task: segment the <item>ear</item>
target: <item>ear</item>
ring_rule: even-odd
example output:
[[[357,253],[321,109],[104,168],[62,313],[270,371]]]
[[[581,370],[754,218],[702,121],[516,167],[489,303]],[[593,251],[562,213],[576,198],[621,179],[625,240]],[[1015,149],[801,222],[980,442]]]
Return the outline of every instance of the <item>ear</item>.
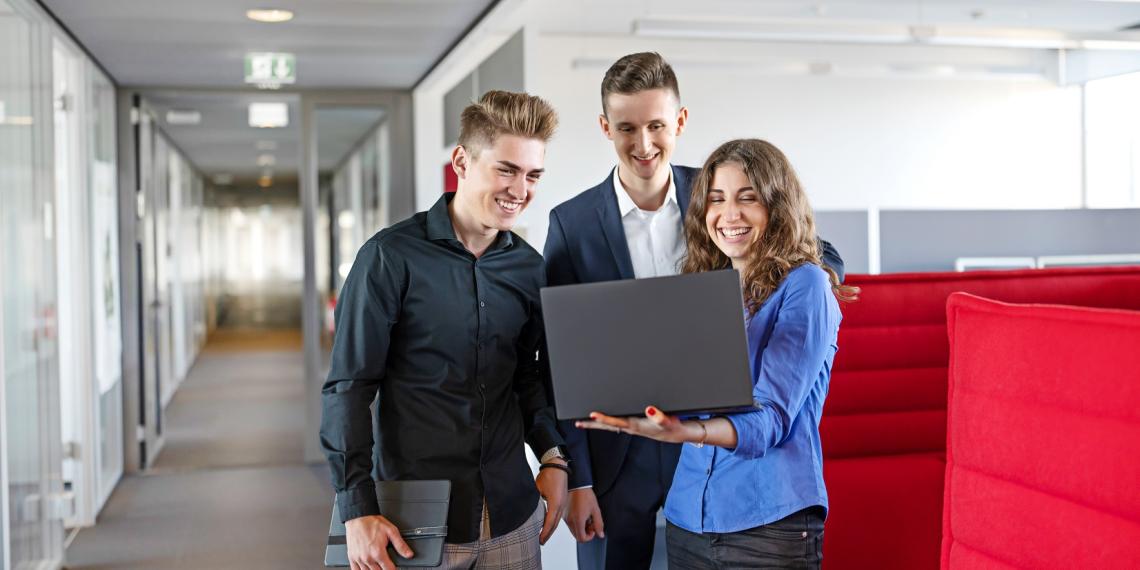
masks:
[[[470,157],[464,147],[458,144],[453,150],[451,156],[451,164],[454,171],[459,179],[465,179],[466,172],[471,162]]]
[[[684,130],[687,123],[688,113],[687,107],[681,107],[678,111],[677,120],[677,124],[676,137],[682,134]]]
[[[613,135],[610,124],[605,114],[604,113],[599,115],[599,125],[602,131],[606,138],[612,141],[613,139]]]

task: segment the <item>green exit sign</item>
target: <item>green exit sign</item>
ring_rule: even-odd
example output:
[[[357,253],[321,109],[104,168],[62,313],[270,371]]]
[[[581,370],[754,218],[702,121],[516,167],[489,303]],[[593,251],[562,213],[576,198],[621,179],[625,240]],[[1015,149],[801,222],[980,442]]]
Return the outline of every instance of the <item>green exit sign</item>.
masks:
[[[258,52],[251,52],[246,54],[245,61],[245,82],[267,87],[278,87],[283,84],[294,84],[296,80],[296,67],[295,56],[290,53]]]

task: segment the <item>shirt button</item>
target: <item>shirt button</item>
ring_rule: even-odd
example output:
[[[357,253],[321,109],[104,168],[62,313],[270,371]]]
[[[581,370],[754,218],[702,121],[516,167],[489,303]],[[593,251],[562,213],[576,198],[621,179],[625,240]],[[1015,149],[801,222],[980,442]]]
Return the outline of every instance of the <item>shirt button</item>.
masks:
[[[484,301],[480,301],[479,304],[480,308],[485,307],[485,303]]]
[[[712,469],[711,467],[710,467],[706,469],[706,475],[711,475]]]
[[[486,385],[485,383],[481,383],[480,385],[480,389],[486,389]]]

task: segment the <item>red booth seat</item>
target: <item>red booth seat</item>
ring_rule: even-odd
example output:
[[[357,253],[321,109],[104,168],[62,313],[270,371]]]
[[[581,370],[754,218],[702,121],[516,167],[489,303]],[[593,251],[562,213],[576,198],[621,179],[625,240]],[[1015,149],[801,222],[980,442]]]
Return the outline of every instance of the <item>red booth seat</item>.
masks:
[[[1116,267],[950,273],[925,273],[848,276],[847,283],[863,288],[859,301],[843,305],[844,319],[839,332],[839,345],[820,429],[824,454],[824,473],[831,507],[824,542],[826,566],[830,569],[933,569],[939,566],[945,462],[948,344],[946,330],[946,300],[952,292],[963,291],[1007,302],[1058,304],[1140,310],[1140,267]]]
[[[1009,305],[963,294],[951,295],[947,310],[951,352],[949,373],[948,442],[941,568],[1140,568],[1140,312],[1039,305]]]

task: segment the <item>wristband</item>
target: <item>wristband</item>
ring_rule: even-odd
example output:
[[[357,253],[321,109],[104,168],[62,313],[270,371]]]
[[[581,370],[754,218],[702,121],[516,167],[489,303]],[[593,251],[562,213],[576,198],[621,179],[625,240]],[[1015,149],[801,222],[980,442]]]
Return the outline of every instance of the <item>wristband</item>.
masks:
[[[539,468],[541,472],[542,469],[552,468],[557,469],[563,471],[568,475],[572,474],[572,470],[569,466],[556,463],[542,463]]]

